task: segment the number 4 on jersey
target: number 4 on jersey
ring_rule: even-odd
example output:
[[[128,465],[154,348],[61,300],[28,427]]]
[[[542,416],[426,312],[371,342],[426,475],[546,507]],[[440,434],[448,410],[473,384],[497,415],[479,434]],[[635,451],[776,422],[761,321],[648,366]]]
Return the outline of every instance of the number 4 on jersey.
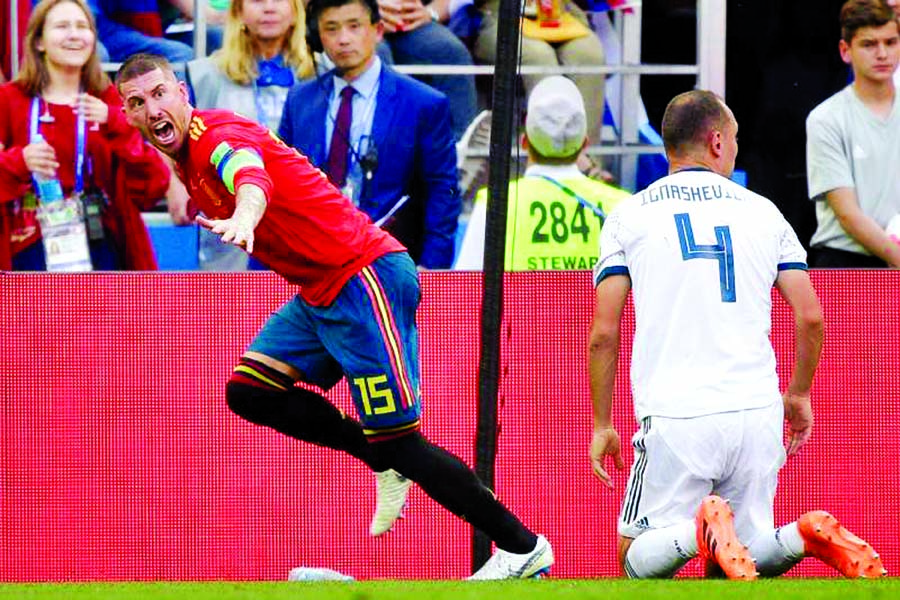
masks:
[[[714,226],[717,244],[700,245],[695,242],[689,213],[674,214],[683,260],[702,259],[710,259],[718,261],[719,269],[719,278],[722,302],[736,302],[736,294],[733,249],[729,226]]]

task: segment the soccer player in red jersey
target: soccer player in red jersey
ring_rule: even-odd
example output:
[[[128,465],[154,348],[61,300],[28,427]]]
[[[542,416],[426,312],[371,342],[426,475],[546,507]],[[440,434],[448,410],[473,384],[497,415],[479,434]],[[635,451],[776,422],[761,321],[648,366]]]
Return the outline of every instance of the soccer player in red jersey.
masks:
[[[401,244],[371,222],[298,152],[288,147],[263,126],[228,111],[193,109],[184,84],[176,79],[170,65],[161,57],[139,54],[123,62],[116,79],[127,119],[154,146],[173,159],[195,206],[206,216],[197,216],[198,224],[221,236],[222,241],[240,246],[287,280],[300,286],[300,291],[266,322],[238,363],[225,389],[229,408],[247,420],[304,441],[349,453],[378,473],[379,496],[370,534],[387,532],[403,506],[411,480],[444,507],[486,533],[499,550],[472,578],[491,579],[534,576],[549,569],[554,559],[549,542],[524,526],[459,458],[428,441],[420,432],[419,372],[415,317],[420,295],[416,267]],[[360,421],[347,417],[321,395],[294,385],[298,380],[328,390],[346,376]]]

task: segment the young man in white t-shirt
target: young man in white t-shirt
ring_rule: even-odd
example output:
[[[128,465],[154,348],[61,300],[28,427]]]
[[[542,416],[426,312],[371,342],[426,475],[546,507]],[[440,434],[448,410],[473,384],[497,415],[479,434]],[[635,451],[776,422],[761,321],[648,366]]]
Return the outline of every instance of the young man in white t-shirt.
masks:
[[[900,268],[900,245],[893,242],[885,231],[888,221],[900,211],[900,101],[897,94],[894,79],[900,57],[900,25],[894,12],[881,0],[850,0],[843,5],[840,18],[842,38],[839,43],[841,58],[853,69],[853,82],[823,102],[810,112],[806,122],[808,195],[816,204],[817,228],[811,240],[811,266],[829,268]]]
[[[594,417],[591,457],[595,474],[610,488],[613,483],[603,464],[608,455],[623,469],[619,437],[610,419],[620,336],[620,317],[632,289],[636,320],[631,368],[634,408],[640,427],[633,440],[635,457],[618,524],[620,565],[630,578],[670,577],[697,554],[717,565],[730,578],[747,579],[784,573],[806,555],[818,557],[850,577],[882,576],[882,563],[870,546],[843,528],[830,514],[820,511],[805,514],[795,522],[775,529],[773,507],[778,471],[785,459],[781,422],[786,419],[791,433],[787,455],[795,453],[811,434],[812,414],[809,395],[822,344],[823,324],[819,303],[806,270],[806,254],[793,230],[771,201],[730,181],[737,152],[737,124],[731,110],[711,91],[690,91],[674,98],[666,109],[661,128],[671,174],[616,206],[604,225],[594,277],[597,301],[591,334],[589,371]],[[769,339],[773,284],[795,313],[797,343],[793,373],[783,397],[779,390],[775,355]]]

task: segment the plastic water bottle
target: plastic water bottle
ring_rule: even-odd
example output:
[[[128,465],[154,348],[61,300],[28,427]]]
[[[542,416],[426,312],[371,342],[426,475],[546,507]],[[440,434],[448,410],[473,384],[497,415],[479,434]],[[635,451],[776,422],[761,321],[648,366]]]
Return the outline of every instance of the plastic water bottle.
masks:
[[[345,582],[354,581],[354,578],[334,570],[326,568],[306,567],[295,567],[289,572],[288,581],[343,581]]]
[[[58,178],[54,177],[49,178],[35,172],[33,175],[37,187],[36,192],[40,200],[46,204],[58,201],[63,200],[64,196],[60,182]],[[37,134],[32,140],[33,143],[42,143],[46,141],[41,134]]]

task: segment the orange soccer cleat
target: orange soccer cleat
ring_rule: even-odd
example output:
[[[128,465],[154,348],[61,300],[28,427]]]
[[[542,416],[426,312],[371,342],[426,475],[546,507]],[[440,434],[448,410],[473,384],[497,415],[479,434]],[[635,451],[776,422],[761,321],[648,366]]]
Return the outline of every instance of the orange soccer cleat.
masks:
[[[695,517],[698,548],[700,556],[717,564],[729,579],[753,580],[758,577],[754,561],[747,548],[738,538],[734,528],[732,511],[726,502],[719,496],[711,495],[703,499]]]
[[[848,578],[878,578],[887,574],[879,556],[869,544],[846,529],[830,513],[823,511],[813,511],[804,514],[797,521],[799,531],[804,541],[806,555],[815,557],[834,568]]]

